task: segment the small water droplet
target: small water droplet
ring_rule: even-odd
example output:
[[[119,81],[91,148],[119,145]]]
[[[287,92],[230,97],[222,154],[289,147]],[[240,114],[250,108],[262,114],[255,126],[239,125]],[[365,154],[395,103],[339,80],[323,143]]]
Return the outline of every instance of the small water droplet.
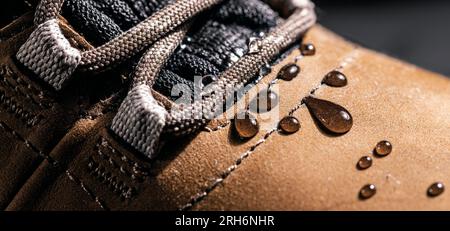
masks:
[[[261,48],[261,39],[256,37],[253,37],[249,38],[249,43],[248,45],[249,49],[248,53],[250,54],[254,54],[260,52]]]
[[[298,119],[292,116],[287,116],[280,121],[279,126],[281,130],[285,133],[290,134],[296,133],[300,128],[300,123]]]
[[[245,52],[243,48],[236,48],[235,47],[234,52],[238,57],[241,57],[245,55]]]
[[[445,187],[443,183],[439,182],[436,182],[429,187],[427,191],[428,196],[433,197],[439,196],[441,194],[445,191]]]
[[[249,110],[253,112],[262,113],[268,112],[270,111],[278,105],[279,99],[278,94],[277,94],[269,89],[265,89],[261,91],[260,91],[257,96],[253,99],[249,105]]]
[[[270,111],[275,107],[278,105],[278,101],[279,99],[278,95],[274,92],[270,90],[268,90],[266,95],[263,95],[260,99],[260,111],[262,112],[266,111],[266,112]],[[264,104],[262,101],[263,99],[265,102]],[[265,105],[265,109],[264,107]]]
[[[302,54],[302,55],[306,56],[310,56],[315,55],[316,51],[316,49],[314,45],[309,43],[307,44],[302,44],[300,49]]]
[[[264,66],[260,68],[259,72],[259,76],[263,77],[270,73],[271,73],[272,69],[271,65],[269,64],[268,64],[264,65]]]
[[[342,73],[338,71],[331,71],[324,77],[323,82],[325,84],[332,87],[342,87],[346,86],[348,82],[346,76]]]
[[[315,98],[309,96],[304,99],[304,102],[311,113],[318,121],[320,124],[330,132],[338,134],[342,134],[346,133],[352,129],[353,123],[353,119],[350,113],[343,107],[332,102]]]
[[[278,74],[278,78],[286,81],[290,81],[296,77],[297,77],[300,72],[301,69],[300,68],[297,64],[291,63],[293,64],[288,64],[282,68]]]
[[[371,184],[368,184],[361,188],[359,195],[361,199],[368,199],[374,196],[375,195],[377,190],[375,185]]]
[[[259,131],[260,128],[257,120],[254,116],[249,113],[245,111],[246,112],[241,112],[236,115],[235,118],[235,128],[239,136],[243,138],[251,138],[255,136]]]
[[[375,150],[376,154],[380,156],[385,156],[389,155],[392,151],[392,144],[388,141],[381,141],[376,145]]]
[[[365,157],[360,158],[360,160],[359,160],[357,165],[360,170],[363,170],[371,167],[373,162],[372,158],[368,156],[363,156]]]

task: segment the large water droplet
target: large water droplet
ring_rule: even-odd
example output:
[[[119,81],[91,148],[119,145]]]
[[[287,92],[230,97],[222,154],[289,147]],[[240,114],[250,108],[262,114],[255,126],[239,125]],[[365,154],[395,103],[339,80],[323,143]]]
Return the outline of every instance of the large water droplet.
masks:
[[[329,86],[334,87],[342,87],[346,86],[348,82],[346,76],[342,73],[338,71],[332,71],[326,75],[323,80],[323,84],[324,83]]]
[[[375,195],[377,190],[375,185],[371,184],[368,184],[361,188],[359,195],[361,199],[368,199],[374,196]]]
[[[433,197],[434,197],[438,196],[444,192],[445,188],[444,184],[440,182],[436,182],[429,187],[427,192],[428,196]]]
[[[381,141],[376,145],[375,150],[376,154],[380,156],[384,156],[389,155],[392,151],[392,144],[388,141]]]
[[[256,118],[252,115],[249,113],[245,111],[246,112],[241,112],[236,115],[234,124],[236,130],[238,134],[241,138],[251,138],[255,136],[259,131],[260,127],[258,122]]]
[[[296,118],[292,116],[287,116],[281,120],[279,124],[279,128],[285,133],[288,134],[292,134],[297,132],[300,128],[300,123],[297,118]]]
[[[343,134],[349,132],[353,125],[353,119],[350,113],[343,107],[332,102],[315,98],[309,96],[304,99],[306,105],[311,113],[324,128],[330,132],[338,134]]]

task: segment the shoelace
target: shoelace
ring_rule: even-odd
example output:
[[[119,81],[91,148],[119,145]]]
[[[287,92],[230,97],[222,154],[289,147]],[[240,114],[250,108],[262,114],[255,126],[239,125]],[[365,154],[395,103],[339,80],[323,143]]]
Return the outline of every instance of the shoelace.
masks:
[[[135,73],[135,84],[124,101],[112,123],[111,129],[136,149],[151,159],[156,157],[156,152],[160,137],[163,133],[175,136],[187,135],[197,131],[217,115],[221,111],[224,100],[234,94],[236,85],[247,83],[263,65],[269,62],[279,54],[284,49],[297,40],[309,28],[315,23],[316,18],[313,10],[313,6],[309,1],[304,5],[279,26],[275,28],[266,36],[257,42],[258,49],[257,53],[250,53],[241,58],[238,62],[221,74],[213,89],[214,94],[208,98],[193,103],[189,105],[182,105],[174,104],[168,111],[156,102],[151,95],[151,86],[162,66],[156,64],[150,65],[151,61],[161,57],[154,54],[161,54],[161,50],[168,51],[172,48],[177,46],[181,39],[163,38],[159,47],[152,47],[149,52],[145,54]]]
[[[267,32],[271,27],[275,26],[280,19],[279,15],[269,6],[260,0],[228,0],[197,17],[195,27],[191,29],[183,41],[171,57],[155,82],[154,89],[173,100],[178,100],[181,96],[172,92],[174,86],[181,86],[194,92],[194,76],[204,76],[211,75],[216,76],[230,66],[248,51],[248,38],[257,36],[263,32]],[[130,0],[65,0],[63,7],[63,15],[78,32],[95,45],[103,44],[122,33],[126,29],[144,19],[138,15],[147,13],[143,9],[150,8],[153,12],[166,5],[173,0],[149,0],[139,1],[142,8],[136,9]]]
[[[103,69],[124,61],[143,50],[153,43],[141,59],[135,71],[133,86],[121,106],[111,126],[111,130],[137,150],[150,158],[154,158],[162,134],[179,135],[185,135],[196,131],[216,115],[217,111],[217,106],[222,104],[224,97],[231,95],[236,84],[245,84],[254,76],[261,66],[269,62],[284,49],[297,40],[310,27],[314,24],[316,19],[313,8],[313,4],[307,0],[288,1],[298,9],[285,21],[276,27],[262,39],[256,41],[257,51],[245,55],[231,67],[222,73],[214,88],[214,94],[207,98],[189,105],[174,105],[168,109],[159,104],[152,96],[151,87],[167,60],[179,44],[186,32],[187,25],[179,26],[199,12],[222,1],[216,0],[179,0],[167,6],[113,40],[95,49],[84,52],[79,51],[71,47],[60,31],[56,18],[62,6],[62,0],[42,0],[38,6],[36,13],[35,22],[38,26],[29,39],[21,48],[17,55],[18,59],[42,78],[59,90],[63,86],[78,67],[92,71]]]
[[[56,89],[59,90],[68,82],[76,69],[85,69],[91,71],[95,71],[105,69],[129,59],[145,49],[160,38],[200,12],[208,8],[221,2],[223,0],[180,0],[168,5],[134,27],[107,43],[97,48],[83,52],[74,49],[60,31],[57,18],[63,4],[63,0],[42,0],[37,7],[35,15],[35,23],[37,27],[25,44],[20,49],[17,56],[18,60],[24,64]],[[52,49],[41,50],[44,47],[51,47]]]

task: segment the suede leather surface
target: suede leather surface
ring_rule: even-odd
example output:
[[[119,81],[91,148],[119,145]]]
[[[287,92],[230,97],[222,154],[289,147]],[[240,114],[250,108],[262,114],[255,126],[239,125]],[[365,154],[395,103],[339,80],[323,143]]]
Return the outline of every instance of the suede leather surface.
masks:
[[[0,140],[2,144],[0,148],[0,178],[2,182],[0,189],[0,205],[2,209],[6,208],[15,195],[33,174],[40,164],[44,162],[49,163],[52,168],[57,169],[61,167],[58,161],[49,156],[50,152],[67,133],[80,118],[88,117],[95,117],[98,113],[93,106],[97,103],[106,95],[111,95],[109,88],[93,93],[93,88],[98,80],[102,78],[101,74],[89,82],[85,79],[93,77],[76,74],[72,87],[57,93],[53,91],[32,73],[20,64],[15,57],[18,49],[25,41],[33,29],[33,13],[28,13],[0,30],[0,51],[1,74],[0,85],[1,108],[0,113]],[[62,30],[74,47],[81,50],[92,48],[82,37],[76,34],[66,23],[62,18],[60,24]],[[93,113],[86,113],[89,109]]]
[[[110,97],[105,101],[90,103],[86,110],[90,116],[71,122],[72,126],[63,138],[49,136],[62,125],[56,119],[67,115],[53,116],[52,128],[35,131],[22,125],[2,110],[1,119],[9,122],[11,127],[30,139],[59,164],[55,169],[48,161],[26,160],[31,156],[25,145],[4,135],[0,139],[11,145],[0,150],[5,163],[12,163],[28,170],[27,175],[20,171],[20,180],[8,187],[2,187],[2,201],[7,210],[177,210],[190,203],[191,198],[201,194],[203,199],[193,204],[193,210],[325,210],[450,209],[450,196],[446,193],[434,199],[426,196],[427,187],[436,181],[448,182],[450,175],[448,171],[450,135],[450,81],[440,76],[352,44],[317,25],[307,33],[304,42],[313,42],[317,48],[317,55],[301,58],[298,63],[302,69],[300,76],[289,82],[278,81],[280,101],[279,106],[280,117],[288,114],[292,108],[296,108],[312,89],[319,87],[314,96],[335,102],[346,107],[354,117],[354,129],[342,136],[329,136],[317,127],[306,108],[302,106],[294,112],[302,124],[301,131],[291,136],[263,129],[252,139],[245,141],[235,139],[230,124],[222,120],[212,121],[209,130],[184,139],[166,140],[159,158],[151,162],[143,158],[114,136],[108,128],[122,97]],[[390,140],[394,147],[392,154],[383,158],[374,158],[374,167],[363,171],[357,170],[356,163],[361,156],[371,154],[376,143],[385,139]],[[339,67],[349,78],[349,85],[344,88],[332,88],[320,84],[325,74]],[[299,51],[295,51],[277,65],[256,87],[262,89],[275,78],[279,69],[294,60]],[[359,188],[368,183],[375,183],[379,190],[373,198],[363,201],[358,199]],[[259,120],[275,127],[280,118],[260,116]],[[2,170],[1,177],[18,177],[8,171]],[[231,174],[223,176],[226,169],[234,166]],[[216,180],[224,181],[216,187],[210,188]],[[26,97],[14,96],[21,102],[26,102]],[[1,86],[4,91],[11,92],[10,88]],[[249,157],[240,158],[247,153]]]

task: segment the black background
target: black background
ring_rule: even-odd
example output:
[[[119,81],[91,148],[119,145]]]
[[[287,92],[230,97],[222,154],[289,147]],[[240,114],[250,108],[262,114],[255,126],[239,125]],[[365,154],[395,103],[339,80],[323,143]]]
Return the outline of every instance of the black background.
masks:
[[[445,0],[327,0],[313,0],[316,4],[319,17],[319,23],[350,40],[366,47],[371,48],[418,65],[427,69],[450,76],[450,1]]]

